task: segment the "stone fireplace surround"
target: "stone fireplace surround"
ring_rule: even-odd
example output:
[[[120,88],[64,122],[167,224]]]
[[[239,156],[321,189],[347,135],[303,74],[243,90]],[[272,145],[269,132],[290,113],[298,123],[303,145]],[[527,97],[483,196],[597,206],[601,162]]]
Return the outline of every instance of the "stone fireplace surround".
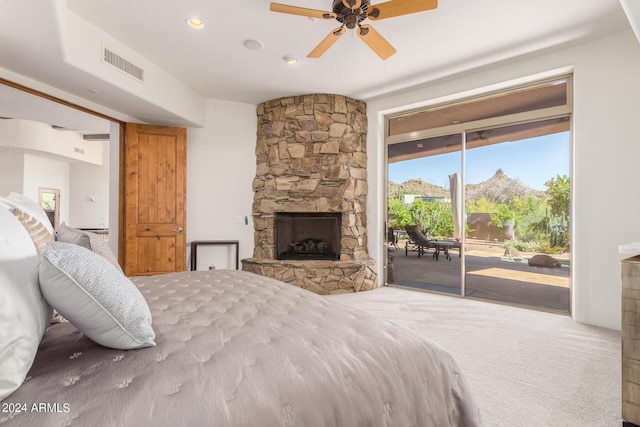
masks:
[[[253,184],[254,196],[253,210],[255,247],[253,257],[242,260],[243,269],[280,280],[322,294],[331,294],[369,290],[377,287],[377,274],[375,261],[369,257],[367,247],[366,216],[367,174],[366,137],[367,127],[366,106],[364,102],[333,94],[312,94],[278,99],[259,104],[257,108],[258,124],[256,149],[257,169]],[[277,260],[275,252],[275,213],[341,213],[339,260]]]

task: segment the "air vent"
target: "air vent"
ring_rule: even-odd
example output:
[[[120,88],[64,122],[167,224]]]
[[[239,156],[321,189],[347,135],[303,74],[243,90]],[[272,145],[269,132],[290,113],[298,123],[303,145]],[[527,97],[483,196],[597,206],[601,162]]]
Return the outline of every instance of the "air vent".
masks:
[[[144,81],[144,70],[136,65],[125,59],[119,55],[107,48],[103,47],[103,62],[107,63],[111,65],[133,77],[140,81]]]

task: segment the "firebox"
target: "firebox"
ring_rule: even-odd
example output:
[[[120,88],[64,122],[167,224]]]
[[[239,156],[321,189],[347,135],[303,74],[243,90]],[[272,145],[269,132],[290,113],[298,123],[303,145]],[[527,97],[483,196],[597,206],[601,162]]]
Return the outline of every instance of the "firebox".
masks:
[[[340,252],[340,239],[341,213],[275,213],[275,252],[278,260],[338,260]]]

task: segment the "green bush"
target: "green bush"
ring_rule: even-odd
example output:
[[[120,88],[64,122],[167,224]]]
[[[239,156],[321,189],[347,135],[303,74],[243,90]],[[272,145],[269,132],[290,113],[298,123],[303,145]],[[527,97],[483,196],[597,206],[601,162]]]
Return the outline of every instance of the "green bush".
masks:
[[[388,201],[388,212],[390,217],[389,226],[395,229],[404,229],[405,225],[411,224],[415,224],[419,226],[421,230],[426,230],[430,236],[453,236],[454,229],[452,208],[450,203],[435,201],[425,201],[421,199],[416,199],[409,207],[399,199],[391,198]]]

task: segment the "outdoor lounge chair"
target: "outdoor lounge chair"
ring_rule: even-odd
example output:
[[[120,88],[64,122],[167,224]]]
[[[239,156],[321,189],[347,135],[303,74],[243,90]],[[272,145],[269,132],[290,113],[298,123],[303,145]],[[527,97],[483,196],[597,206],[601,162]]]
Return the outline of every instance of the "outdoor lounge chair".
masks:
[[[436,239],[430,239],[420,230],[418,225],[406,225],[405,228],[408,236],[408,240],[405,244],[405,255],[409,255],[408,254],[409,249],[414,250],[418,252],[418,257],[420,257],[430,248],[435,248],[434,243]]]

